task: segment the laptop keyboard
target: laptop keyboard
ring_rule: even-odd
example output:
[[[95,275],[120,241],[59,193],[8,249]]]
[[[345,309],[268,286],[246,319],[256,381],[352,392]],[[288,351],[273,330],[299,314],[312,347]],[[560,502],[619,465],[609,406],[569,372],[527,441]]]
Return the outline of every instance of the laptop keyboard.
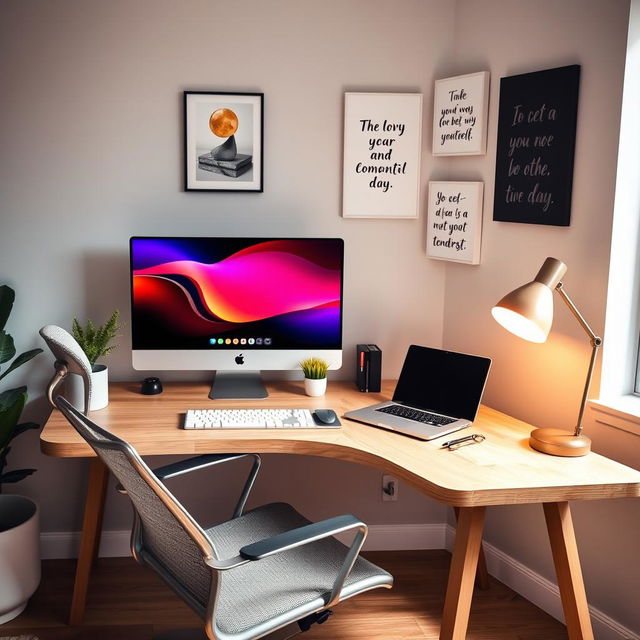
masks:
[[[456,419],[450,418],[436,414],[399,405],[389,405],[375,410],[381,412],[430,425],[435,426],[444,426],[456,421]]]

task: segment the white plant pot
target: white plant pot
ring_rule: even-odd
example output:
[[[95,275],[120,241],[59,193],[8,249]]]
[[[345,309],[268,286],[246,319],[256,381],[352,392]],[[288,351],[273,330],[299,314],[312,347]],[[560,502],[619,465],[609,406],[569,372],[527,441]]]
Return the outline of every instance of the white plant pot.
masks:
[[[0,624],[4,624],[19,615],[25,608],[30,597],[35,591],[40,581],[41,570],[39,542],[39,512],[36,504],[28,498],[15,495],[0,495]]]
[[[304,384],[305,392],[308,396],[315,397],[321,396],[325,394],[326,390],[327,382],[327,378],[318,379],[314,379],[304,378]]]
[[[92,395],[89,410],[93,411],[101,409],[108,405],[108,369],[106,365],[100,364],[95,364],[91,373],[92,387]],[[68,401],[80,411],[84,411],[84,379],[78,374],[70,373],[65,382],[65,395]]]

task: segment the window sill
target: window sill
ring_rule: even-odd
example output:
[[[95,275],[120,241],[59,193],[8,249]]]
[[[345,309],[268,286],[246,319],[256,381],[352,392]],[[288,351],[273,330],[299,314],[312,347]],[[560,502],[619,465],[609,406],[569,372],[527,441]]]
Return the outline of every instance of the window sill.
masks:
[[[621,430],[634,435],[640,436],[640,396],[630,394],[613,398],[593,400],[589,400],[589,407],[592,413],[593,419],[597,422],[610,427]]]

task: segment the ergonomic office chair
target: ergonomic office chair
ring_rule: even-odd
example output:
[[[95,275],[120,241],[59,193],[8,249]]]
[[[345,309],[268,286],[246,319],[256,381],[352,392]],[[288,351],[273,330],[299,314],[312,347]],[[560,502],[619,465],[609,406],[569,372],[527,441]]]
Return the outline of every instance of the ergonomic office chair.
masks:
[[[154,569],[177,594],[204,620],[205,636],[212,640],[250,640],[264,637],[286,639],[306,630],[315,622],[324,622],[330,614],[329,608],[347,598],[377,587],[392,587],[392,575],[358,556],[367,533],[367,525],[353,515],[343,515],[312,524],[286,503],[273,503],[242,513],[260,466],[260,457],[255,454],[217,454],[203,455],[151,470],[131,445],[94,423],[63,398],[49,391],[54,403],[120,481],[119,491],[128,495],[134,508],[134,523],[131,542],[132,552],[137,561]],[[253,465],[230,521],[205,529],[197,523],[165,486],[165,481],[180,475],[244,457],[253,457]],[[332,536],[349,531],[356,531],[349,549]],[[75,357],[73,344],[66,339],[67,358]],[[65,362],[57,352],[56,370],[64,370]],[[50,386],[55,388],[60,382],[55,375]],[[49,330],[42,334],[49,343]]]

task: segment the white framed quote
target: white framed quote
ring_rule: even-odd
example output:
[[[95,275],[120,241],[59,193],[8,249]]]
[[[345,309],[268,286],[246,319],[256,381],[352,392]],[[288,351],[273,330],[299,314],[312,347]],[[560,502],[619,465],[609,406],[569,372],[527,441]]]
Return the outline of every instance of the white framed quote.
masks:
[[[427,255],[431,258],[470,264],[480,264],[483,202],[483,182],[430,182],[428,194]]]
[[[343,189],[342,217],[367,218],[418,218],[422,124],[422,94],[404,93],[345,93]]]
[[[480,155],[486,153],[488,104],[490,72],[480,72],[471,74],[436,80],[434,94],[433,155]]]

